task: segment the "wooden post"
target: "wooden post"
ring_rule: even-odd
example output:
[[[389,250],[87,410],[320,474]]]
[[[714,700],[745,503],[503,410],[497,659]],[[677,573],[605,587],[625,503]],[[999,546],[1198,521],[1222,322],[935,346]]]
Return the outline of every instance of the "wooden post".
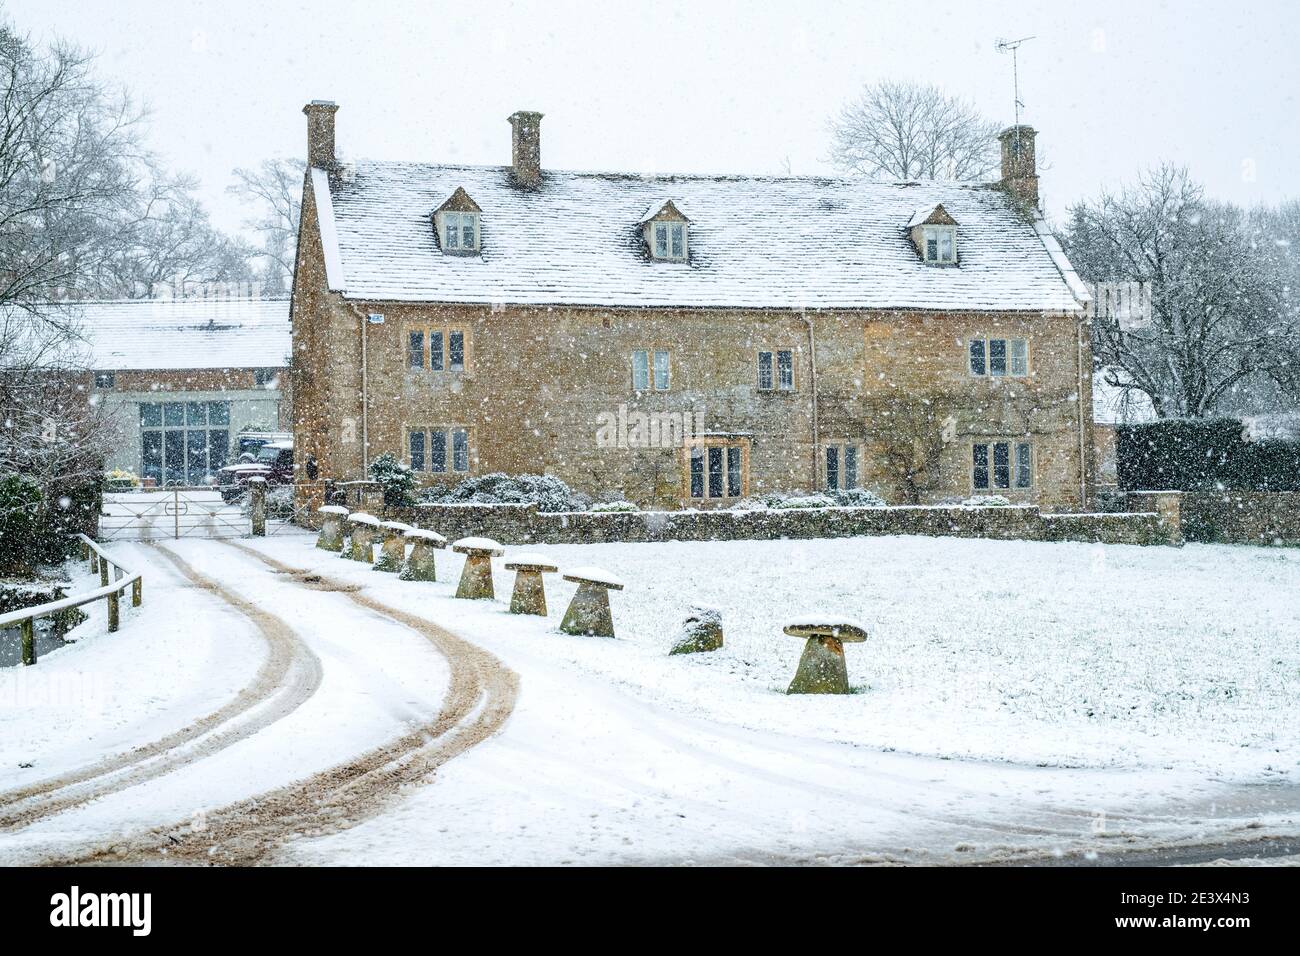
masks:
[[[119,592],[112,592],[107,596],[108,606],[108,630],[110,633],[115,632],[119,629]]]
[[[98,573],[98,554],[91,548],[89,560],[89,569],[91,574]]]
[[[107,586],[109,583],[109,577],[108,562],[101,558],[99,564],[101,586]]]
[[[266,535],[266,483],[264,478],[254,477],[249,480],[251,500],[250,508],[251,520],[251,535],[260,537]]]
[[[36,655],[34,641],[34,621],[31,617],[21,623],[21,643],[22,665],[29,666],[36,664]]]
[[[142,600],[142,578],[136,578],[132,585],[132,606],[137,607],[141,606]]]

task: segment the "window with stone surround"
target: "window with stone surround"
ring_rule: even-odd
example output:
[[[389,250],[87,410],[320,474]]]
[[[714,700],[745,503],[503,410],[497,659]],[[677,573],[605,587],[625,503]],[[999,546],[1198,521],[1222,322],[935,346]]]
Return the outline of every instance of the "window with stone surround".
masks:
[[[844,490],[861,487],[859,469],[860,453],[859,446],[854,443],[832,443],[824,446],[823,460],[824,466],[825,487],[829,490]]]
[[[467,370],[470,353],[468,331],[462,328],[446,327],[417,327],[408,329],[406,341],[407,367],[412,370],[427,370],[433,372],[462,372]]]
[[[470,450],[469,429],[457,426],[407,429],[407,462],[412,471],[435,474],[464,474],[470,471]]]
[[[1033,446],[1027,442],[991,441],[972,443],[972,486],[973,490],[1007,489],[1011,488],[1026,489],[1033,487]]]
[[[684,498],[701,502],[739,499],[748,493],[749,459],[749,440],[734,436],[708,436],[692,439],[683,449],[685,457]]]
[[[632,351],[632,382],[634,391],[646,391],[650,390],[661,391],[669,390],[670,384],[670,353],[668,349],[640,349]]]
[[[793,350],[781,350],[758,351],[758,389],[764,391],[793,391],[794,384]]]
[[[974,338],[969,341],[968,366],[970,375],[980,377],[1026,377],[1029,373],[1029,349],[1028,340],[1023,338]]]

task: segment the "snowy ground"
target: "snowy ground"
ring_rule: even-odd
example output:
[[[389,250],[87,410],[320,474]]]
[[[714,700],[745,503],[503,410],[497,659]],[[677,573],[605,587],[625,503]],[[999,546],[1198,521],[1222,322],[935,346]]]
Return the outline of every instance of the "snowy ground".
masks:
[[[341,833],[289,841],[273,860],[304,863],[537,863],[645,861],[961,859],[1295,832],[1300,669],[1300,552],[1193,546],[1180,549],[911,538],[532,547],[564,566],[599,565],[628,582],[612,599],[619,640],[570,637],[555,629],[575,586],[548,577],[549,618],[528,620],[506,613],[511,575],[496,561],[498,602],[461,602],[452,598],[462,558],[439,552],[439,583],[408,583],[313,548],[308,538],[240,542],[287,565],[362,588],[355,594],[448,628],[492,653],[519,676],[520,694],[504,730],[443,765],[432,782]],[[322,665],[320,687],[293,712],[211,756],[0,838],[0,860],[26,861],[115,829],[175,818],[293,781],[429,717],[446,689],[446,661],[416,632],[338,592],[322,593],[219,541],[167,544],[199,571],[284,620]],[[177,725],[202,706],[183,676],[211,671],[214,696],[240,683],[233,656],[247,668],[255,629],[177,583],[172,608],[186,606],[178,637],[194,657],[134,656],[162,691],[155,701],[143,685],[121,691],[122,708]],[[785,696],[801,646],[780,631],[781,621],[808,610],[840,613],[866,623],[872,637],[847,651],[855,694],[841,699]],[[135,731],[78,742],[72,730],[39,730],[22,714],[7,719],[0,787],[111,750]],[[679,623],[696,600],[722,609],[727,647],[716,654],[667,657]],[[111,642],[159,640],[130,617],[120,634],[67,648],[18,676],[24,681],[48,666],[74,669]],[[146,608],[166,612],[168,568],[152,548],[133,549],[149,566]],[[117,659],[104,658],[93,669],[111,673]],[[24,755],[43,769],[13,769]],[[203,656],[214,642],[233,653]]]

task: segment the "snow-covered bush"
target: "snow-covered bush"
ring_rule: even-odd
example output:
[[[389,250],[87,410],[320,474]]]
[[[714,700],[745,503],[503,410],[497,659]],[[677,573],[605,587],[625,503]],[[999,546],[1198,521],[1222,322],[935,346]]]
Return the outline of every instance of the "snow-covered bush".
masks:
[[[637,505],[627,501],[621,500],[597,502],[591,505],[588,511],[593,512],[636,512],[640,510]]]
[[[835,501],[837,505],[849,507],[886,507],[887,503],[881,496],[872,491],[861,488],[844,489],[827,492]]]
[[[374,459],[369,466],[369,472],[372,479],[379,483],[383,491],[385,506],[398,507],[415,503],[416,477],[410,468],[390,453],[386,452]]]
[[[106,472],[104,478],[105,490],[114,491],[122,491],[134,489],[140,485],[140,478],[130,470],[117,468]]]
[[[586,511],[592,504],[590,496],[571,490],[567,484],[554,476],[528,474],[513,476],[501,472],[465,479],[452,488],[437,487],[426,489],[421,500],[431,503],[537,504],[540,512]]]
[[[864,489],[834,490],[810,494],[803,492],[764,492],[742,499],[731,507],[735,510],[796,509],[834,507],[883,507],[887,504],[879,495]]]
[[[1008,506],[1011,504],[1010,500],[1003,496],[999,495],[976,495],[962,501],[961,504],[966,507],[999,507]]]

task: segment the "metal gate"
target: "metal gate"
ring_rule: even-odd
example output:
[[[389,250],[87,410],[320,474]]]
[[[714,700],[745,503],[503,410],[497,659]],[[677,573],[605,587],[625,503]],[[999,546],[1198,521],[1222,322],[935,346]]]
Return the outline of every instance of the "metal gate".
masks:
[[[104,493],[99,525],[99,541],[237,537],[250,535],[251,525],[244,506],[244,499],[228,503],[223,499],[220,489],[212,486],[197,486]]]

